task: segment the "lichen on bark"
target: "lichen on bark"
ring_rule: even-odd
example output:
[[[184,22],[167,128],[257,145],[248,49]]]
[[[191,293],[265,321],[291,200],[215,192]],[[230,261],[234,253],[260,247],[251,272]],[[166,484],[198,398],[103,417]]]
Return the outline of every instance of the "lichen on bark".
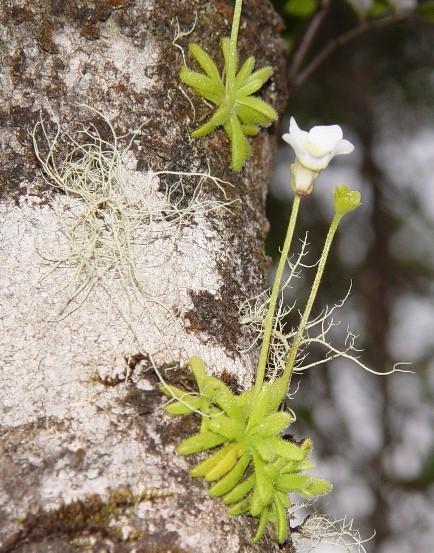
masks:
[[[182,58],[173,42],[177,21],[182,29],[189,29],[198,15],[193,35],[180,40],[181,47],[194,39],[218,57],[220,38],[228,33],[232,6],[230,0],[175,0],[116,0],[90,1],[22,0],[2,3],[0,10],[1,85],[0,122],[3,148],[0,153],[0,293],[1,299],[0,432],[0,551],[98,550],[220,552],[256,551],[249,543],[254,525],[247,519],[229,519],[220,505],[206,497],[206,487],[188,476],[188,463],[174,454],[174,445],[195,425],[194,419],[177,427],[161,410],[162,402],[148,353],[167,379],[186,379],[186,374],[172,369],[185,354],[201,354],[217,374],[223,371],[242,387],[252,379],[252,360],[238,351],[247,337],[237,325],[236,303],[261,291],[267,264],[262,247],[267,227],[264,204],[273,148],[275,128],[253,139],[254,155],[241,175],[232,175],[227,163],[229,147],[221,131],[201,142],[188,140],[193,123],[193,108],[179,89],[178,71]],[[42,177],[29,134],[40,116],[48,123],[57,120],[72,137],[85,125],[94,124],[103,138],[108,138],[108,129],[91,111],[77,106],[84,103],[104,114],[120,136],[141,127],[131,146],[126,169],[140,182],[146,182],[150,171],[208,172],[234,185],[225,191],[234,202],[230,213],[214,212],[197,219],[183,229],[170,264],[144,273],[153,292],[164,286],[177,315],[175,356],[169,355],[159,332],[149,322],[138,327],[143,350],[136,350],[125,323],[100,289],[94,289],[76,311],[61,321],[55,316],[61,292],[73,272],[71,267],[53,265],[52,255],[62,239],[59,213],[71,213],[67,198]],[[268,1],[246,0],[240,45],[242,55],[253,54],[261,65],[273,65],[275,73],[264,94],[281,112],[286,102],[285,47],[278,34],[281,24]],[[128,488],[135,498],[148,488],[171,492],[160,500],[115,505],[117,518],[85,516],[89,503],[98,514],[111,500],[113,491]],[[209,107],[193,97],[197,123],[207,116]],[[46,521],[51,530],[37,532],[29,530],[38,521]],[[77,512],[81,523],[71,526],[66,513]],[[204,192],[212,198],[220,193],[208,182]],[[271,540],[261,545],[260,551],[275,551]],[[65,154],[70,144],[59,141],[59,155]]]

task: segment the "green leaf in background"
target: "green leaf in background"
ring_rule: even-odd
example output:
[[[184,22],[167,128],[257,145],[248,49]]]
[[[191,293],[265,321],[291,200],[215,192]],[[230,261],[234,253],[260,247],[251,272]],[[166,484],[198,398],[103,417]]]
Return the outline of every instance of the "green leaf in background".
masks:
[[[288,0],[285,5],[284,11],[286,15],[302,18],[306,18],[310,16],[317,9],[318,5],[318,0]]]
[[[434,1],[430,0],[429,0],[418,5],[415,9],[415,13],[419,16],[429,21],[434,22]]]
[[[377,17],[383,14],[390,9],[390,3],[385,0],[375,0],[373,3],[371,8],[369,9],[368,14],[371,17]]]

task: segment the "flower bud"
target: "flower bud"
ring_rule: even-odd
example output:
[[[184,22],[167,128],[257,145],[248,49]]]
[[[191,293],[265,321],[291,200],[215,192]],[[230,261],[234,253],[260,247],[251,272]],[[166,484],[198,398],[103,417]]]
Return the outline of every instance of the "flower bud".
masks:
[[[309,196],[313,189],[314,183],[319,173],[318,171],[314,171],[305,167],[297,159],[291,166],[291,184],[292,188],[296,194],[300,196],[305,197]]]
[[[335,189],[334,194],[334,203],[336,214],[342,216],[349,212],[354,210],[360,206],[361,202],[361,196],[360,192],[351,190],[349,188],[347,185],[343,185]]]

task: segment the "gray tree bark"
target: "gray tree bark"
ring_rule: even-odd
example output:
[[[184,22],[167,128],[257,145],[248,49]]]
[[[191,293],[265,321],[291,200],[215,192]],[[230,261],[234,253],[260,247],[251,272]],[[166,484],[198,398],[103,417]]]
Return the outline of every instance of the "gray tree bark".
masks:
[[[253,377],[254,359],[246,350],[251,338],[241,327],[237,305],[262,291],[267,260],[264,255],[264,238],[267,228],[264,204],[276,129],[265,130],[252,140],[254,155],[240,175],[233,174],[228,167],[229,147],[222,131],[204,140],[191,140],[188,133],[209,115],[210,108],[194,95],[189,102],[178,81],[182,47],[194,40],[220,61],[219,42],[229,32],[233,3],[229,0],[68,0],[5,0],[0,5],[0,144],[0,552],[80,551],[226,553],[278,550],[269,537],[256,548],[249,543],[256,523],[247,517],[230,518],[220,502],[208,498],[206,483],[192,479],[187,472],[193,461],[175,455],[176,444],[197,429],[198,417],[172,418],[163,413],[164,400],[158,389],[159,375],[171,382],[190,386],[188,372],[179,368],[191,354],[201,355],[213,373],[222,375],[235,387],[246,387]],[[123,239],[108,222],[108,214],[129,223],[133,207],[122,211],[111,197],[92,207],[94,225],[104,221],[87,262],[80,266],[83,243],[83,196],[64,193],[49,176],[43,174],[32,143],[32,132],[39,119],[45,123],[47,138],[39,125],[34,138],[43,160],[48,155],[47,140],[52,141],[58,124],[62,129],[49,166],[67,167],[62,160],[77,142],[83,145],[85,127],[113,145],[113,138],[105,116],[119,137],[140,129],[117,167],[121,182],[128,183],[133,206],[145,209],[135,224],[146,240],[132,244],[126,260]],[[268,0],[245,0],[241,33],[241,56],[255,54],[259,67],[270,63],[276,70],[263,94],[281,113],[286,103],[285,46],[279,36],[281,23]],[[232,184],[228,185],[191,175],[154,174],[160,172],[208,173]],[[171,222],[166,210],[175,204],[187,215],[185,221]],[[190,29],[198,17],[192,34],[173,41],[177,30]],[[72,165],[83,157],[80,149],[68,160]],[[216,208],[218,202],[230,202],[230,211]],[[96,167],[90,163],[84,182]],[[129,138],[119,139],[120,147],[125,147]]]

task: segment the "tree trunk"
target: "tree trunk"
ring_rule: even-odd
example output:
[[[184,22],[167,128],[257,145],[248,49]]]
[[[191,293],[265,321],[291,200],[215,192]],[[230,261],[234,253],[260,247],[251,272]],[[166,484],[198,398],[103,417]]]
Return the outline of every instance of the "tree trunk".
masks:
[[[238,304],[262,291],[267,263],[264,253],[265,220],[264,203],[276,128],[251,139],[254,155],[240,175],[230,172],[228,143],[221,130],[204,140],[191,140],[188,134],[208,116],[211,108],[187,90],[181,91],[178,75],[183,49],[191,41],[201,44],[221,65],[220,40],[229,34],[233,3],[229,0],[8,0],[0,5],[1,86],[0,217],[0,370],[0,552],[119,551],[227,553],[277,550],[270,537],[257,547],[249,544],[256,522],[248,517],[230,518],[220,502],[207,497],[207,485],[188,476],[193,460],[175,455],[175,445],[198,427],[198,417],[171,418],[161,410],[165,401],[158,389],[159,378],[190,386],[189,372],[180,368],[190,355],[200,355],[214,374],[223,374],[232,386],[245,387],[252,381],[255,357],[246,352],[250,338],[239,325]],[[268,0],[245,0],[241,32],[241,59],[253,53],[259,66],[270,64],[276,70],[264,95],[281,112],[286,103],[285,48],[279,34],[281,23]],[[104,180],[105,197],[88,186]],[[229,184],[196,175],[208,172]],[[109,122],[119,139],[117,146]],[[181,35],[194,26],[191,36]],[[52,142],[60,125],[57,143]]]

